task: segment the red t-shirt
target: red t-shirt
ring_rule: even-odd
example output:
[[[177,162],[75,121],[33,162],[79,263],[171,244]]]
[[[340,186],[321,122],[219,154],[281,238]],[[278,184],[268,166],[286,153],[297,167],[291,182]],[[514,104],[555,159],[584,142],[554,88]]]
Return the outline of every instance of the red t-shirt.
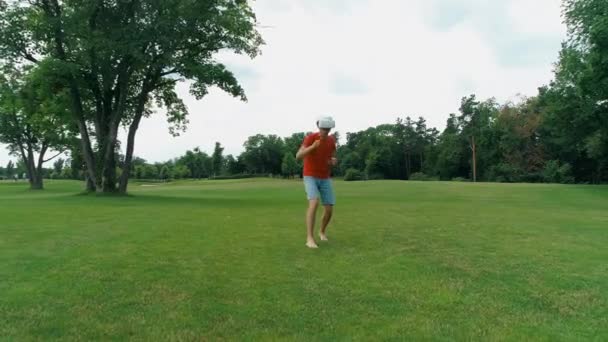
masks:
[[[330,161],[336,149],[336,145],[334,137],[330,135],[326,139],[322,140],[318,148],[306,156],[304,158],[304,165],[303,176],[308,176],[325,179],[330,177]],[[305,147],[311,146],[315,141],[320,139],[320,133],[312,133],[305,137],[302,145]]]

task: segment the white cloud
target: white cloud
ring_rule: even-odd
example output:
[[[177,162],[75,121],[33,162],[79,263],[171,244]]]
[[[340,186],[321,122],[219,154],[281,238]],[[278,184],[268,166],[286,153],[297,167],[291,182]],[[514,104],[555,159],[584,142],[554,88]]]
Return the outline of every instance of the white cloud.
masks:
[[[565,36],[566,29],[561,20],[561,1],[549,0],[512,0],[508,2],[507,13],[509,20],[512,24],[515,31],[525,34],[541,34],[551,36],[557,34]]]
[[[181,91],[191,112],[190,125],[187,133],[177,139],[169,136],[164,118],[160,113],[142,123],[136,144],[136,154],[151,161],[167,160],[197,146],[211,153],[215,141],[220,141],[226,148],[226,153],[238,154],[248,136],[260,133],[286,136],[294,132],[314,130],[314,118],[324,113],[335,116],[338,131],[345,133],[395,121],[398,116],[424,116],[430,125],[442,129],[449,113],[457,111],[461,97],[474,92],[481,98],[495,96],[501,102],[519,93],[534,95],[538,86],[548,83],[551,77],[552,62],[557,58],[559,40],[553,49],[533,51],[547,64],[531,63],[505,64],[503,60],[529,52],[525,50],[508,51],[498,43],[507,37],[563,37],[565,33],[559,14],[559,0],[542,0],[538,1],[510,0],[503,4],[508,9],[501,18],[508,22],[493,34],[490,20],[485,20],[472,10],[480,6],[488,13],[492,10],[488,2],[479,0],[467,1],[436,0],[431,8],[426,0],[345,1],[259,0],[254,4],[266,43],[262,55],[252,61],[240,56],[221,56],[243,80],[249,102],[243,103],[216,90],[200,102],[190,97],[185,86]],[[433,7],[449,4],[466,8],[448,25],[438,29],[436,19],[431,17]],[[341,92],[335,88],[337,75],[340,82],[354,82],[349,91]],[[0,165],[6,160],[0,152]]]

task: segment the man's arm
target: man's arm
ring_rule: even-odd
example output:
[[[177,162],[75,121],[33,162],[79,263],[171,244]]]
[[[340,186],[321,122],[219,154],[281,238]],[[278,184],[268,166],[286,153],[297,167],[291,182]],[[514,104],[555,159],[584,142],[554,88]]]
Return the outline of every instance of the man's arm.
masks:
[[[330,159],[329,164],[333,166],[336,166],[338,162],[336,155],[337,155],[337,152],[336,147],[334,142],[334,146],[332,154]]]
[[[330,160],[330,165],[335,166],[337,165],[338,161],[336,156],[336,152],[335,150],[332,154],[332,156]]]
[[[303,159],[304,157],[312,152],[317,149],[320,144],[320,141],[316,140],[313,144],[308,147],[305,147],[304,144],[302,145],[296,154],[296,159]]]

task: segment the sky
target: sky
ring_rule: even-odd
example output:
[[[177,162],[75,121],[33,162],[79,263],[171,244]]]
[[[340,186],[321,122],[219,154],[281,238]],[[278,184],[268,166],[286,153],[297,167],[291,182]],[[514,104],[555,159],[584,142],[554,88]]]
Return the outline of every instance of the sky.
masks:
[[[284,137],[296,132],[314,131],[316,118],[323,115],[334,116],[337,130],[344,139],[347,132],[354,132],[385,123],[394,123],[398,117],[424,117],[430,127],[443,128],[450,113],[456,113],[462,97],[473,94],[482,100],[494,96],[501,104],[522,95],[534,96],[538,87],[551,81],[561,42],[566,38],[566,27],[562,24],[560,0],[256,0],[253,4],[265,43],[261,55],[252,60],[246,56],[223,54],[216,57],[233,71],[245,89],[249,101],[243,102],[215,89],[199,102],[188,94],[188,84],[180,84],[179,91],[190,111],[188,130],[178,137],[171,137],[163,111],[143,121],[136,139],[135,154],[151,162],[164,161],[180,156],[187,150],[197,147],[211,154],[217,140],[225,147],[225,154],[239,155],[247,137],[257,134],[274,134]],[[5,166],[10,158],[4,146],[0,146],[0,166]]]

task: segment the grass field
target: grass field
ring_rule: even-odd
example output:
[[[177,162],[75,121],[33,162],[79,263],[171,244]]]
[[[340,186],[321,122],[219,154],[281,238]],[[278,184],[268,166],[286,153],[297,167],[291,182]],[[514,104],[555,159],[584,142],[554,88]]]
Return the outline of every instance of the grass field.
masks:
[[[305,248],[304,212],[306,204],[302,184],[298,181],[254,180],[187,182],[153,186],[132,185],[131,196],[118,198],[77,195],[82,185],[72,182],[50,182],[44,192],[28,192],[24,183],[0,183],[0,340],[23,340],[329,340],[608,340],[608,187],[434,182],[335,182],[338,201],[333,222],[328,231],[330,240],[315,251]]]

